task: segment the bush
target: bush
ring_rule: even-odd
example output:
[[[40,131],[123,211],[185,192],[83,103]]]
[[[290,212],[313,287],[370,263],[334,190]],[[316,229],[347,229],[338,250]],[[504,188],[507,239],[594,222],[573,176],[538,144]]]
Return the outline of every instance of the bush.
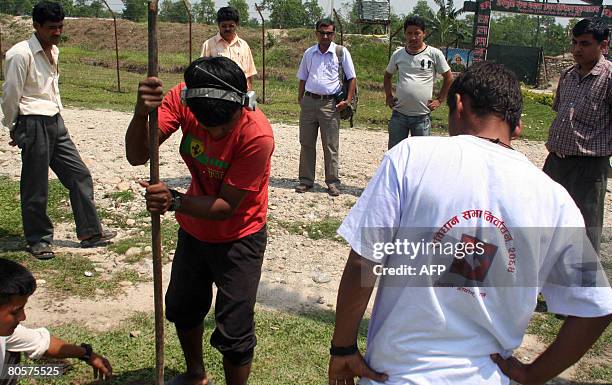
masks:
[[[554,96],[550,94],[546,94],[536,93],[525,90],[524,91],[523,89],[522,94],[524,101],[528,100],[537,103],[551,107],[552,107],[554,100]]]

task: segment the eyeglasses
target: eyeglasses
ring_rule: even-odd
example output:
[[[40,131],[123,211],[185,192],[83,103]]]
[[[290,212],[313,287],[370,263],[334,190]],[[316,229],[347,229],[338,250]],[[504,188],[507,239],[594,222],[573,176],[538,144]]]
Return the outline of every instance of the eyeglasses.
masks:
[[[317,30],[316,32],[322,36],[324,37],[329,36],[331,37],[332,36],[336,33],[334,32],[321,31]]]

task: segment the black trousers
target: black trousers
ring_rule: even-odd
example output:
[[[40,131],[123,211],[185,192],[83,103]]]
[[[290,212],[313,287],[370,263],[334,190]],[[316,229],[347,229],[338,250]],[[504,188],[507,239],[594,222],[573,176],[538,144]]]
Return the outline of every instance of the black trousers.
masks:
[[[583,215],[588,236],[595,249],[599,254],[603,222],[604,204],[607,183],[608,157],[573,156],[562,158],[550,152],[544,164],[543,171],[554,180],[566,188]]]
[[[32,245],[42,242],[53,243],[53,226],[47,214],[48,188],[48,172],[49,166],[55,172],[61,182],[69,191],[71,205],[75,220],[77,236],[82,239],[101,233],[101,227],[94,203],[93,184],[91,174],[81,158],[64,125],[62,117],[58,114],[54,116],[22,115],[18,117],[13,136],[17,144],[21,148],[22,168],[20,186],[21,207],[24,233],[27,244]]]

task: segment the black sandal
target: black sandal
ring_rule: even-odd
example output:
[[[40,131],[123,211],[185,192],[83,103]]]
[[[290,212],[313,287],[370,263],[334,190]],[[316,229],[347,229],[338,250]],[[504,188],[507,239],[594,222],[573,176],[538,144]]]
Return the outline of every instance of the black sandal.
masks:
[[[48,260],[54,258],[54,253],[50,244],[43,242],[33,245],[28,245],[28,251],[36,258],[40,260]]]

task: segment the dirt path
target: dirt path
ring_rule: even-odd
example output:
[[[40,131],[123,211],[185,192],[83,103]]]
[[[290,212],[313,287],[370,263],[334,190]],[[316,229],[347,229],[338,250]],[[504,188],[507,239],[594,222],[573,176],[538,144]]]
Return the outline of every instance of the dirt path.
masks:
[[[335,198],[329,197],[320,185],[307,194],[297,194],[293,192],[299,157],[298,129],[294,126],[274,124],[276,147],[273,159],[269,211],[271,219],[289,222],[309,222],[329,218],[343,218],[357,198],[378,165],[386,148],[387,134],[383,132],[349,129],[341,131],[341,178],[344,184],[342,196]],[[259,306],[289,311],[313,309],[334,309],[337,287],[349,251],[346,245],[330,240],[313,240],[303,235],[293,235],[278,225],[271,228],[258,298]],[[148,178],[148,166],[132,167],[125,161],[123,135],[132,115],[113,111],[97,111],[70,109],[63,113],[66,124],[84,160],[91,170],[95,184],[95,197],[99,206],[128,216],[143,210],[143,199],[136,180]],[[85,299],[73,297],[58,300],[41,284],[40,289],[29,303],[27,325],[49,325],[74,322],[99,330],[112,328],[135,312],[153,310],[152,286],[149,282],[135,286],[126,281],[123,286],[123,293],[113,298],[98,297]],[[101,274],[119,270],[127,265],[120,256],[105,249],[81,250],[75,240],[73,223],[59,225],[55,232],[59,251],[86,255],[97,263]],[[162,146],[160,153],[162,179],[172,186],[186,188],[189,182],[187,170],[177,154],[180,135],[176,135]],[[8,133],[3,129],[0,133],[0,173],[18,179],[20,172],[19,149],[8,146]],[[540,168],[547,154],[543,143],[516,140],[514,147],[524,153]],[[106,197],[107,192],[131,190],[137,193],[134,201],[125,206],[118,207],[114,201]],[[519,354],[532,358],[542,347],[533,336],[528,336]],[[607,194],[606,224],[609,228],[612,221],[612,194]],[[135,267],[144,274],[151,272],[151,262],[145,261]],[[320,153],[317,165],[317,181],[323,180],[323,161]],[[131,235],[130,229],[118,229],[120,239]],[[168,280],[170,263],[164,267],[164,288]]]

